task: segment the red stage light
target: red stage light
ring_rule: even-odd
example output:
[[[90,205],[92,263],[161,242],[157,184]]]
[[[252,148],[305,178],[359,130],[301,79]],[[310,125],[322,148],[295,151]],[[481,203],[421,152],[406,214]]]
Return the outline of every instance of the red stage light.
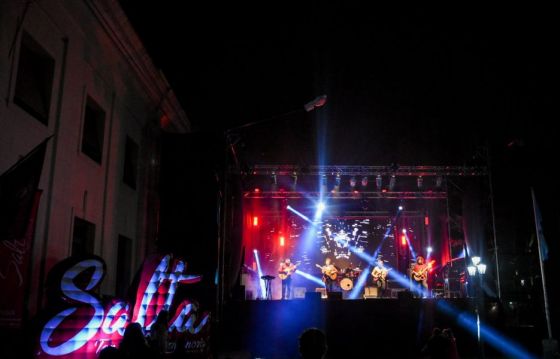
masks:
[[[259,193],[260,191],[260,189],[259,188],[255,188],[254,191],[255,193]]]
[[[254,216],[253,219],[253,226],[256,226],[254,227],[258,226],[259,222],[259,218],[256,216]]]
[[[284,246],[285,244],[285,238],[284,236],[280,236],[280,246]]]
[[[425,216],[425,225],[428,226],[430,221],[429,222],[429,217],[427,216]]]
[[[401,245],[405,246],[407,244],[406,235],[402,235],[401,238]]]

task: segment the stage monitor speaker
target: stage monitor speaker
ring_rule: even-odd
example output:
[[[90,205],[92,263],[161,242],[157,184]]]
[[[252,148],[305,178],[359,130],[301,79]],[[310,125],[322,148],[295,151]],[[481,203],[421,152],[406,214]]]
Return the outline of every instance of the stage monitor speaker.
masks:
[[[340,292],[328,292],[327,295],[329,300],[342,300],[342,293]]]
[[[326,288],[322,287],[320,288],[315,288],[315,292],[321,293],[321,298],[323,299],[327,299],[327,295]]]
[[[378,293],[378,287],[365,287],[364,298],[365,299],[378,298],[379,294]]]
[[[319,292],[305,292],[305,300],[321,301],[321,293]]]
[[[306,290],[306,288],[304,287],[294,287],[293,290],[293,298],[296,298],[300,299],[305,298]]]

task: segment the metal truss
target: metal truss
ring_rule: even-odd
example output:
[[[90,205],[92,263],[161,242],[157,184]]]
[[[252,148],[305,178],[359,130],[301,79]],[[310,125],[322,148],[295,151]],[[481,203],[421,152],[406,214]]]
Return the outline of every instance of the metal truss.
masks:
[[[400,192],[380,191],[378,192],[340,192],[324,194],[322,198],[327,198],[331,200],[353,199],[357,200],[362,199],[405,199],[409,200],[420,199],[446,199],[448,194],[444,191],[412,191]],[[247,191],[243,193],[245,198],[262,199],[283,199],[320,198],[320,192],[301,192],[279,191]]]
[[[485,167],[465,166],[403,166],[399,165],[381,166],[338,166],[334,165],[322,166],[315,165],[309,166],[283,165],[254,165],[248,172],[248,174],[257,175],[273,175],[288,176],[292,175],[327,176],[332,176],[336,175],[345,176],[375,176],[379,175],[384,176],[412,176],[416,177],[420,176],[424,177],[431,176],[483,176],[487,175],[487,170]]]

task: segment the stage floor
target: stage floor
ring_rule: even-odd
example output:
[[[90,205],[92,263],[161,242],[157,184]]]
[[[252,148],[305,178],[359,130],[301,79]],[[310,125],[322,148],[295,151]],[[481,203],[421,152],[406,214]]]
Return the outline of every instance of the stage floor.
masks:
[[[451,328],[455,334],[459,351],[462,357],[477,357],[478,353],[477,339],[457,323],[458,314],[474,312],[471,299],[422,299],[402,298],[397,299],[336,300],[312,299],[240,301],[228,303],[224,310],[224,315],[218,344],[223,352],[245,353],[253,358],[298,358],[298,337],[306,328],[315,327],[324,331],[327,336],[329,358],[353,358],[364,357],[387,358],[410,358],[421,357],[420,352],[430,335],[433,327]],[[538,340],[534,340],[531,333],[523,333],[521,336],[525,346],[539,345]],[[504,332],[498,317],[488,317],[484,321]],[[486,351],[489,357],[500,357],[488,347]]]

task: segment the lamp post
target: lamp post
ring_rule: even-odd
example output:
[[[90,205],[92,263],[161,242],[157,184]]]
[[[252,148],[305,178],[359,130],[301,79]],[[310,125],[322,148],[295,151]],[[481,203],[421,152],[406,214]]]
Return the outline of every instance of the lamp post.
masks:
[[[487,266],[481,262],[481,258],[478,256],[472,256],[471,259],[472,264],[467,267],[468,275],[475,280],[474,278],[478,278],[478,284],[475,288],[475,310],[476,316],[477,334],[477,338],[479,349],[479,354],[480,358],[485,358],[484,352],[483,339],[482,341],[480,326],[480,303],[483,299],[482,290],[482,279],[486,272]]]

